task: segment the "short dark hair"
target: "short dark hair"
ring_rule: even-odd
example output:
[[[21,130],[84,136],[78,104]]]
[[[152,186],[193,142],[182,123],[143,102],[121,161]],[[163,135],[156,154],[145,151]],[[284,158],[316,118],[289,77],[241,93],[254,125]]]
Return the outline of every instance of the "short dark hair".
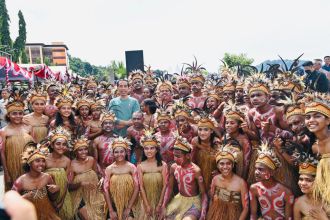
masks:
[[[157,109],[157,105],[155,101],[152,99],[145,99],[143,102],[143,104],[147,106],[148,107],[151,114],[154,114],[155,113]]]
[[[330,58],[330,56],[328,55],[323,57],[325,58],[323,59],[327,58]]]
[[[118,79],[117,83],[116,81],[116,86],[119,86],[119,83],[122,81],[127,82],[128,87],[129,85],[129,81],[126,79]]]
[[[302,66],[305,67],[309,66],[313,66],[313,62],[311,61],[307,61],[303,63]]]

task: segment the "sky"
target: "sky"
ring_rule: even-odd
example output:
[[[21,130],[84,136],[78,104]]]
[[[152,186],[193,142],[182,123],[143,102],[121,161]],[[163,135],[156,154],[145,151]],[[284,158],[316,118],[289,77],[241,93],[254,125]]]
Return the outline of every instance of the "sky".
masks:
[[[191,63],[196,55],[198,62],[211,72],[216,72],[225,52],[237,54],[246,53],[248,57],[254,58],[256,65],[265,60],[278,59],[277,54],[291,60],[304,53],[303,60],[321,58],[330,54],[330,33],[329,22],[330,0],[278,0],[274,1],[264,0],[100,0],[7,0],[6,4],[11,20],[11,36],[13,40],[18,35],[18,10],[22,11],[27,24],[27,43],[40,43],[63,42],[68,46],[70,54],[96,65],[109,65],[111,60],[125,61],[125,50],[144,50],[144,65],[151,65],[153,69],[161,69],[175,72],[181,69],[182,63]]]

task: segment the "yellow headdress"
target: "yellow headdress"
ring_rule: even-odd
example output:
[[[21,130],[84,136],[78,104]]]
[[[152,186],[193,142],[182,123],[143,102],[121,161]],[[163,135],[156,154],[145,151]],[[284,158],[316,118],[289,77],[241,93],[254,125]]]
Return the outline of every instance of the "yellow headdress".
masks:
[[[81,137],[76,139],[73,143],[73,151],[75,151],[82,147],[84,147],[88,148],[89,146],[89,142],[90,142],[85,136],[81,136]]]
[[[208,95],[208,97],[211,97],[217,100],[218,101],[220,101],[221,100],[218,94],[214,91],[210,91]]]
[[[31,105],[34,101],[38,100],[41,100],[45,102],[47,101],[47,94],[46,92],[36,88],[36,89],[31,90],[29,96],[28,95],[27,99]]]
[[[103,122],[108,120],[112,122],[115,122],[116,120],[116,118],[115,113],[111,112],[107,112],[103,114],[101,118],[101,123],[103,123]]]
[[[176,149],[181,150],[187,153],[190,153],[192,151],[192,147],[190,143],[186,140],[187,139],[181,136],[177,133],[175,134],[176,138],[176,142],[175,140],[174,147],[172,148]]]
[[[6,109],[7,113],[13,112],[16,111],[24,111],[25,105],[23,104],[25,103],[19,100],[9,100],[9,101],[6,106]]]
[[[195,61],[194,60],[192,64],[189,64],[185,63],[187,66],[185,70],[186,73],[190,74],[190,83],[194,81],[197,81],[202,83],[203,85],[205,81],[205,78],[202,73],[205,69],[202,65],[198,65],[196,57],[194,57]]]
[[[65,139],[68,143],[68,147],[70,148],[71,135],[70,134],[66,129],[60,126],[59,126],[54,129],[54,130],[49,133],[49,140],[52,144],[56,139],[61,138]]]
[[[259,145],[260,150],[258,150],[258,157],[256,161],[256,163],[260,163],[268,167],[273,170],[275,170],[281,166],[281,164],[274,151],[274,150],[269,147],[267,142],[262,142],[260,146]]]
[[[93,78],[92,76],[88,78],[86,84],[86,88],[89,89],[93,88],[97,88],[97,83],[95,81],[94,76]]]
[[[304,161],[306,162],[301,162],[299,165],[299,174],[304,174],[311,175],[315,176],[316,174],[318,161],[313,158],[309,158],[311,159]]]
[[[133,82],[135,80],[139,79],[143,81],[144,77],[144,73],[140,70],[132,70],[134,71],[130,72],[129,77],[129,81]]]
[[[164,88],[170,90],[171,92],[173,91],[173,87],[171,82],[169,81],[162,81],[158,83],[156,90],[158,92],[162,89],[160,88]]]
[[[186,118],[189,118],[190,116],[190,110],[188,106],[184,103],[182,102],[184,101],[180,100],[176,102],[175,103],[173,107],[174,118],[176,118],[180,116],[182,116]]]
[[[216,163],[217,163],[222,159],[228,159],[234,163],[237,162],[237,151],[233,149],[235,148],[233,147],[231,147],[230,144],[225,145],[217,154],[216,157]]]
[[[158,110],[157,108],[156,114],[156,118],[157,122],[161,121],[162,120],[166,120],[171,121],[172,119],[171,114],[166,111],[166,109],[163,109],[159,108]]]
[[[229,101],[227,105],[226,103],[224,110],[226,119],[227,118],[228,118],[236,120],[243,122],[245,117],[244,113],[238,108],[236,104],[231,101]]]
[[[248,93],[250,94],[255,91],[261,91],[267,94],[269,94],[270,93],[268,85],[268,81],[264,73],[254,73],[247,79],[248,83]]]
[[[190,80],[190,79],[186,71],[185,69],[184,71],[184,66],[183,64],[180,75],[177,73],[175,73],[176,77],[176,81],[177,87],[178,88],[181,86],[186,86],[190,88],[191,87]]]
[[[47,146],[34,143],[35,142],[29,142],[25,147],[25,148],[22,154],[22,164],[29,164],[35,160],[41,158],[46,159],[47,156],[49,152],[49,150]]]
[[[132,144],[127,138],[119,137],[117,138],[116,138],[112,141],[111,146],[113,150],[118,147],[122,147],[123,148],[127,151],[128,150],[130,150],[130,147]]]
[[[206,127],[212,129],[216,129],[214,128],[218,127],[218,124],[214,117],[210,115],[206,114],[202,114],[199,120],[198,121],[198,127]]]
[[[287,119],[292,116],[295,115],[305,115],[304,110],[294,99],[295,98],[290,98],[286,96],[285,95],[286,99],[284,100],[279,101],[279,103],[284,104],[284,105],[286,108],[286,117]]]
[[[58,88],[61,88],[61,85],[59,81],[58,81],[54,78],[50,78],[48,79],[47,79],[44,81],[45,91],[48,91],[49,87],[54,86]]]
[[[93,110],[97,109],[101,108],[99,109],[104,109],[105,107],[105,103],[104,99],[98,99],[96,100],[92,103],[90,107],[92,111]]]
[[[140,144],[142,147],[149,146],[153,146],[158,147],[160,146],[160,142],[156,137],[154,134],[154,131],[152,129],[148,130],[146,130],[148,129],[144,130],[144,135],[142,136],[140,140]]]
[[[69,95],[69,91],[67,86],[65,84],[62,89],[62,92],[61,93],[57,98],[55,102],[56,107],[60,109],[62,106],[67,105],[72,106],[73,104],[73,100],[71,96]]]
[[[76,104],[76,108],[78,109],[83,106],[87,106],[89,109],[91,105],[91,101],[86,97],[82,97],[82,98],[78,100]]]
[[[156,85],[157,84],[157,80],[156,79],[153,75],[153,71],[151,70],[151,66],[148,66],[147,69],[146,73],[144,77],[144,80],[146,84],[149,83],[154,84],[152,85]]]
[[[330,96],[328,92],[328,94],[314,93],[311,98],[311,102],[306,104],[305,113],[306,114],[310,112],[318,112],[324,115],[329,118],[330,118]]]

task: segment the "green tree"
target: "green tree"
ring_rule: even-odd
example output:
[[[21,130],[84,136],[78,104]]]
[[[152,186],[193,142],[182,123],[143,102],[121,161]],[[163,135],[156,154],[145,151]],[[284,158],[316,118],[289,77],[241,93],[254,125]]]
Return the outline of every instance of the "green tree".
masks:
[[[251,65],[254,61],[254,59],[250,58],[248,58],[246,54],[242,53],[237,55],[235,54],[225,53],[224,56],[223,61],[227,63],[229,67],[231,67],[239,65],[243,66],[247,65]]]
[[[123,62],[121,61],[111,61],[111,63],[108,67],[110,73],[114,74],[115,78],[117,79],[121,79],[126,77],[126,69]]]
[[[10,36],[9,26],[10,20],[6,6],[6,4],[5,0],[0,0],[0,44],[5,46],[9,46],[10,49],[12,46],[12,42]]]
[[[20,10],[18,14],[19,20],[19,34],[14,43],[13,48],[15,49],[14,54],[13,60],[16,62],[21,58],[23,63],[23,58],[25,62],[27,58],[25,53],[26,35],[26,25],[24,17],[22,12]]]

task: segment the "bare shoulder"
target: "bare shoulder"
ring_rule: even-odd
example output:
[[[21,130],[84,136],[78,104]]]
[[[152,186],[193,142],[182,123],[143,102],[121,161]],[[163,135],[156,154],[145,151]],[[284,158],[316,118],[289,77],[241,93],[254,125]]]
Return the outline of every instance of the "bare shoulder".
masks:
[[[192,163],[194,170],[196,173],[200,173],[201,171],[200,167],[193,163]]]

